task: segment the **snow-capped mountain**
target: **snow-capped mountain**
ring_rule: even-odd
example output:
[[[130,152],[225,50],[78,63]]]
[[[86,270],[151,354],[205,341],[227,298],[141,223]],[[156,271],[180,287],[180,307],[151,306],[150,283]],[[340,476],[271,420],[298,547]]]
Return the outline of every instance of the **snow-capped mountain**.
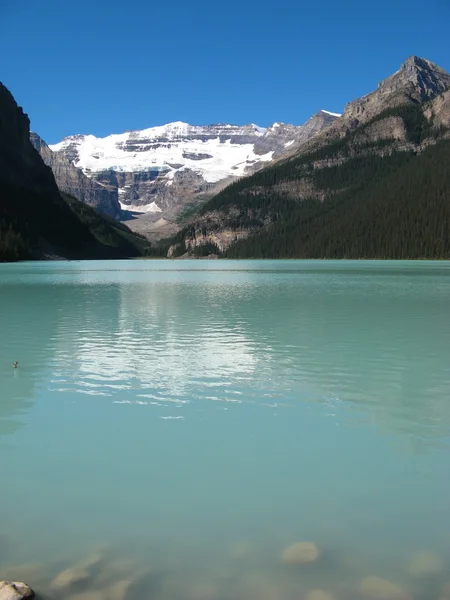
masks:
[[[223,124],[204,126],[195,126],[180,122],[98,138],[92,135],[77,135],[68,137],[50,147],[52,151],[71,161],[89,177],[104,186],[118,191],[122,208],[144,212],[163,212],[181,207],[200,194],[211,194],[218,187],[235,178],[244,176],[282,156],[313,137],[334,121],[340,115],[326,111],[320,111],[301,126],[296,126],[277,123],[266,129],[253,124],[242,126]]]
[[[247,166],[259,161],[270,161],[273,153],[269,152],[264,156],[257,155],[254,151],[255,141],[265,133],[266,129],[253,125],[241,127],[229,125],[194,126],[181,122],[176,122],[143,130],[111,135],[105,138],[97,138],[91,135],[70,137],[51,147],[54,152],[62,151],[75,161],[75,165],[87,173],[96,173],[108,170],[128,172],[154,170],[166,178],[170,185],[175,173],[187,169],[191,169],[202,175],[207,182],[214,183],[230,175],[243,175]]]

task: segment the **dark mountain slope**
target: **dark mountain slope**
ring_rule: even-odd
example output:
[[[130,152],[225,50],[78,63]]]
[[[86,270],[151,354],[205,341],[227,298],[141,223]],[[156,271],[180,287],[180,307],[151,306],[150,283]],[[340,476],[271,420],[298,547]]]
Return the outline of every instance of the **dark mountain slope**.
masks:
[[[0,83],[0,260],[16,260],[28,258],[62,257],[67,258],[109,258],[139,255],[147,249],[146,242],[133,234],[124,226],[102,216],[73,198],[62,195],[57,188],[51,169],[46,166],[30,142],[29,119],[18,106],[8,90]]]
[[[387,259],[450,258],[450,140],[444,140],[418,155],[413,152],[396,153],[384,158],[375,155],[362,159],[354,158],[347,163],[346,168],[333,167],[327,172],[322,169],[316,181],[318,185],[329,190],[331,185],[335,188],[335,194],[329,194],[323,202],[312,199],[305,200],[301,204],[291,201],[291,207],[286,205],[288,217],[280,216],[269,229],[237,242],[228,248],[226,256],[232,258],[256,257],[271,258],[382,258]]]

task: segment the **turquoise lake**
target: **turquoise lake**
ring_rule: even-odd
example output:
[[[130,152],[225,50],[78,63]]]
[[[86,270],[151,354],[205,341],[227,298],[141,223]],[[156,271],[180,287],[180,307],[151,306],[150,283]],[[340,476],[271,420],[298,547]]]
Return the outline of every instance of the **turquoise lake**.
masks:
[[[450,262],[148,260],[142,261],[43,262],[0,265],[0,578],[24,579],[45,598],[57,600],[67,597],[90,600],[267,600],[450,599]],[[298,542],[314,542],[319,556],[286,561],[285,549]],[[64,588],[53,581],[65,568],[84,568],[85,575]]]

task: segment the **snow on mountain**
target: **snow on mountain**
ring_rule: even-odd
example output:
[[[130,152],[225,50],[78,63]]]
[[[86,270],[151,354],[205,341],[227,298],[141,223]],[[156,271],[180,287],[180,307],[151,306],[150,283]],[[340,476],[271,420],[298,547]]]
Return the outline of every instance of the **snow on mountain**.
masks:
[[[338,118],[342,116],[342,114],[340,113],[336,113],[328,111],[322,109],[321,112],[334,117]]]
[[[161,208],[154,202],[146,205],[131,205],[120,202],[121,209],[133,212],[140,213],[158,213],[162,212]]]
[[[268,152],[263,156],[254,153],[254,144],[257,138],[264,135],[266,129],[255,125],[240,127],[230,125],[194,126],[181,122],[174,122],[166,125],[99,138],[92,135],[67,137],[58,144],[50,146],[54,152],[69,151],[76,154],[74,164],[88,174],[111,170],[122,172],[131,172],[153,170],[164,176],[169,182],[173,179],[175,172],[185,169],[190,169],[199,174],[209,183],[215,183],[231,175],[243,176],[248,166],[260,161],[266,162],[272,159],[273,152]]]
[[[221,186],[235,178],[245,176],[292,151],[336,120],[335,113],[320,111],[300,126],[278,123],[266,128],[252,124],[241,126],[226,124],[195,126],[179,121],[160,126],[98,138],[93,135],[76,135],[68,137],[50,147],[54,154],[71,162],[90,178],[105,188],[118,194],[121,207],[135,212],[175,214],[187,203],[212,195]]]

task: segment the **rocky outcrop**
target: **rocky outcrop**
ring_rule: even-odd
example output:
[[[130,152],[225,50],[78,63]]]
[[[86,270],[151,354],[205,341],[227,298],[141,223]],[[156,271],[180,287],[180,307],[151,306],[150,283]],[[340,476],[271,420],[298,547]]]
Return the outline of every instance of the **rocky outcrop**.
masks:
[[[430,61],[418,57],[412,56],[405,61],[397,72],[380,82],[374,91],[347,104],[342,117],[302,147],[301,152],[306,152],[325,145],[334,140],[347,137],[350,133],[363,124],[368,122],[384,112],[406,105],[419,105],[428,103],[450,89],[450,74]],[[391,122],[383,121],[374,131],[374,141],[381,139],[396,139],[399,134],[399,129]]]
[[[117,190],[114,186],[107,187],[89,178],[83,173],[81,169],[76,168],[70,160],[61,155],[53,153],[47,144],[37,134],[32,132],[30,135],[30,139],[34,147],[40,154],[45,164],[51,168],[59,189],[73,196],[104,214],[106,214],[114,218],[119,218],[120,214],[120,207]]]
[[[20,582],[0,581],[0,600],[20,600],[33,599],[35,596],[34,592],[26,583]]]
[[[297,126],[281,123],[275,123],[267,129],[264,135],[255,142],[255,152],[258,154],[264,154],[270,151],[274,151],[273,158],[277,159],[286,155],[288,148],[290,152],[300,147],[331,125],[340,115],[322,110],[309,118],[303,125]]]
[[[110,170],[98,172],[95,176],[96,181],[104,185],[119,191],[119,196],[122,207],[132,211],[136,208],[145,212],[150,208],[150,212],[158,213],[163,212],[164,214],[171,209],[180,209],[187,203],[193,201],[196,196],[213,191],[216,186],[205,181],[202,175],[191,169],[186,168],[175,172],[169,186],[165,178],[165,174],[155,170],[128,172]],[[151,203],[155,203],[153,207],[150,207]]]
[[[431,100],[446,90],[450,89],[450,74],[428,60],[414,56],[412,56],[403,63],[398,71],[380,83],[375,91],[363,97],[349,103],[346,107],[343,115],[345,120],[354,121],[356,125],[371,118],[386,109],[409,103],[421,103]]]
[[[425,111],[425,116],[433,122],[436,127],[441,127],[445,129],[450,129],[450,89],[437,97],[429,104]]]

